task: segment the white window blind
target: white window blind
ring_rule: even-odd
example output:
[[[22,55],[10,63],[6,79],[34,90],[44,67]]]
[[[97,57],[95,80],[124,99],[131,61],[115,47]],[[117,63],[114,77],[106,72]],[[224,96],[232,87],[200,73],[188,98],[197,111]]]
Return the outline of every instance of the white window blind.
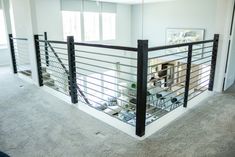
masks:
[[[64,11],[82,11],[82,0],[61,0],[61,10]]]
[[[102,10],[101,8],[102,12],[107,13],[116,13],[117,7],[115,3],[110,3],[102,2]]]
[[[101,10],[101,3],[100,2],[90,1],[84,1],[83,6],[83,11],[86,12],[100,12]]]
[[[76,11],[93,12],[101,12],[112,13],[116,13],[116,5],[115,3],[99,2],[88,0],[61,0],[61,10],[66,11]]]
[[[115,3],[100,2],[88,0],[61,0],[61,7],[63,19],[64,34],[64,38],[65,37],[69,35],[74,35],[76,41],[89,41],[110,40],[115,40],[116,36],[116,7],[117,7]]]

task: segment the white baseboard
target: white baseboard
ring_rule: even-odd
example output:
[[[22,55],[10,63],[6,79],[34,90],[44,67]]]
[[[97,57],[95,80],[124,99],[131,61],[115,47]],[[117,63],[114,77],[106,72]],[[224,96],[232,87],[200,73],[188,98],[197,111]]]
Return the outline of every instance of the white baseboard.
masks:
[[[53,89],[46,86],[44,86],[40,87],[46,92],[62,100],[70,105],[71,105],[88,114],[99,120],[100,120],[113,127],[120,130],[121,131],[135,138],[139,138],[139,137],[135,135],[135,127],[125,123],[103,112],[99,111],[98,110],[91,107],[81,102],[80,102],[76,104],[72,104],[71,102],[71,98],[68,96]]]
[[[69,104],[69,105],[73,105],[73,106],[75,105],[71,103],[71,99],[70,96],[68,96],[51,88],[44,85],[44,86],[41,87],[41,89],[42,89],[46,92],[58,98],[59,99],[60,99],[65,102]]]
[[[203,101],[207,98],[213,95],[215,93],[207,91],[188,102],[188,107],[186,108],[180,107],[174,110],[150,124],[146,126],[146,131],[144,136],[140,137],[136,136],[135,131],[135,127],[121,121],[103,112],[97,110],[81,102],[74,104],[71,103],[71,98],[68,96],[53,89],[43,85],[42,89],[52,95],[62,100],[70,105],[74,106],[80,110],[92,116],[97,119],[98,119],[115,128],[125,133],[130,136],[135,138],[139,140],[143,140],[152,135],[158,131],[162,129],[190,110],[197,106]]]
[[[23,74],[19,73],[15,74],[18,75],[19,78],[31,84],[35,84],[34,83],[31,77],[30,76],[26,76]]]

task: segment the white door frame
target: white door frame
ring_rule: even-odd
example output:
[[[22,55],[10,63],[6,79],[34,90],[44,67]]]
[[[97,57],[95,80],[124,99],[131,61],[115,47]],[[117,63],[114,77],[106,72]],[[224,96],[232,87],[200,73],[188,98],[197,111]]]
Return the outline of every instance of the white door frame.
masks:
[[[230,60],[231,62],[230,58],[232,57],[231,55],[232,47],[235,43],[234,38],[233,40],[233,36],[235,36],[235,0],[234,3],[232,14],[231,23],[229,35],[230,37],[228,44],[227,56],[226,61],[225,69],[225,73],[223,85],[223,91],[227,90],[230,86],[234,83],[235,80],[233,78],[233,83],[231,81],[229,77],[228,78],[228,73],[231,68],[229,66]],[[235,70],[234,73],[235,75]]]

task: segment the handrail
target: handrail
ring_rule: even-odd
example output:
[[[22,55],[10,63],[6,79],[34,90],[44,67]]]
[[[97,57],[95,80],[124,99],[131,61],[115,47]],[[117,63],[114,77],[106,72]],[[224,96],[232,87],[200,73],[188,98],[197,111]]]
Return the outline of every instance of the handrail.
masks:
[[[27,41],[29,39],[25,38],[13,38],[13,37],[10,39],[21,40]]]
[[[47,41],[45,41],[48,45],[57,59],[61,65],[62,67],[65,71],[68,76],[69,74],[69,72],[66,67],[62,61],[56,53],[54,49],[51,44]],[[85,95],[77,84],[77,82],[75,85],[79,92],[81,96],[82,96],[86,103],[90,105],[90,102],[88,100]]]
[[[196,93],[201,86],[207,84],[208,90],[213,91],[216,66],[216,61],[219,42],[219,35],[215,34],[213,40],[208,40],[170,45],[150,47],[148,40],[138,40],[138,47],[127,47],[123,46],[107,45],[92,43],[74,42],[74,36],[67,37],[67,41],[63,41],[47,40],[46,36],[43,40],[39,40],[37,35],[35,38],[35,43],[37,57],[39,78],[43,85],[42,67],[41,63],[45,64],[41,58],[40,49],[45,43],[45,49],[41,51],[53,53],[51,55],[43,54],[49,57],[55,58],[56,63],[60,64],[53,70],[61,74],[60,68],[68,78],[66,86],[69,86],[69,92],[72,103],[77,103],[78,100],[90,106],[95,108],[93,103],[99,104],[99,101],[93,101],[89,96],[93,97],[108,103],[112,100],[106,100],[110,97],[120,101],[131,105],[130,111],[134,111],[135,119],[132,117],[135,121],[136,135],[141,137],[145,135],[146,126],[169,112],[182,105],[186,108],[192,91]],[[88,83],[95,85],[91,80],[84,80],[83,77],[105,82],[114,85],[115,89],[105,86],[102,84],[96,86],[103,89],[101,90],[85,85]],[[183,50],[170,54],[157,54],[158,50],[163,50],[181,47],[187,47]],[[121,88],[130,89],[127,96],[132,99],[128,100],[122,100],[119,97],[121,91],[122,94]],[[129,74],[129,72],[123,72],[121,66],[134,67],[137,72],[130,69],[130,75],[135,75],[125,78],[122,74]],[[135,52],[137,56],[135,58],[116,54],[116,50],[121,52],[130,51],[130,53]],[[90,67],[96,67],[105,71],[110,70],[119,72],[114,75],[98,72]],[[110,77],[115,78],[115,82],[92,76],[93,73],[101,74],[108,78]],[[103,53],[94,51],[97,49],[110,49],[112,54]],[[64,50],[68,52],[63,55],[68,55],[65,61],[61,55],[64,53],[56,50]],[[149,64],[149,60],[163,58],[160,64],[158,61]],[[93,91],[97,94],[87,93],[83,87]],[[134,83],[137,89],[128,86],[129,82]],[[148,52],[152,52],[156,51],[156,56],[151,57]],[[116,58],[118,62],[114,64],[109,57]],[[157,67],[156,70],[147,68],[152,66]],[[93,50],[81,50],[87,47]],[[58,76],[58,79],[63,79],[64,76]],[[109,93],[111,91],[118,94],[116,95]],[[177,57],[176,54],[185,54]],[[126,114],[121,112],[117,111],[118,114]],[[106,108],[110,105],[103,104]],[[99,58],[106,57],[102,59],[97,59],[98,54]],[[211,58],[211,61],[203,61]],[[127,59],[130,61],[124,60],[122,64],[122,59]],[[98,110],[106,111],[97,107]],[[168,59],[167,56],[174,56]],[[132,63],[132,58],[136,61]],[[98,65],[103,62],[103,66]],[[137,66],[132,65],[137,62]],[[202,72],[201,69],[207,69]],[[83,78],[77,78],[78,75]],[[98,93],[102,95],[97,97]],[[89,63],[90,60],[95,62]],[[201,55],[201,57],[193,57]],[[197,63],[200,59],[201,63]],[[105,98],[101,98],[104,94]],[[121,82],[125,83],[123,86]],[[111,68],[107,68],[111,65]],[[113,67],[116,66],[116,70]],[[120,106],[118,104],[114,106]],[[195,53],[197,51],[200,53]],[[161,63],[161,68],[159,67]],[[119,86],[121,87],[119,91]]]
[[[101,48],[106,48],[120,50],[130,51],[134,51],[137,52],[137,48],[132,47],[120,46],[107,45],[101,44],[84,43],[79,42],[76,42],[73,44],[83,46],[87,46]],[[43,40],[37,40],[40,42],[46,42],[58,44],[67,44],[67,42],[66,41],[62,41],[48,40],[47,41]]]
[[[171,45],[161,46],[149,48],[148,51],[153,51],[167,49],[179,47],[182,47],[192,45],[203,44],[207,43],[214,42],[214,40],[203,40],[205,41],[200,41],[187,43],[177,44]]]
[[[37,40],[40,42],[44,42],[58,44],[66,44],[68,43],[64,41],[60,41],[50,40]]]
[[[73,44],[83,46],[95,47],[100,48],[106,48],[120,50],[130,51],[134,51],[137,52],[137,48],[122,46],[116,46],[110,45],[98,44],[86,43],[76,42]]]

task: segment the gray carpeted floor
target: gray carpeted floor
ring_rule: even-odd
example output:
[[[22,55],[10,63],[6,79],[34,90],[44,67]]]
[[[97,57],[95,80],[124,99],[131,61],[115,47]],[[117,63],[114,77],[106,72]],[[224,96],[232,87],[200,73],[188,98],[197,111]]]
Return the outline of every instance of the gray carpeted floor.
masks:
[[[7,68],[0,68],[0,151],[4,152],[12,157],[194,157],[235,157],[235,96],[232,94],[220,94],[208,99],[198,107],[189,111],[189,112],[149,138],[143,141],[138,141],[115,129],[99,121],[52,96],[35,86],[24,82],[17,77],[11,74]]]
[[[234,95],[235,93],[235,84],[227,90],[225,92],[226,94],[230,94]]]

